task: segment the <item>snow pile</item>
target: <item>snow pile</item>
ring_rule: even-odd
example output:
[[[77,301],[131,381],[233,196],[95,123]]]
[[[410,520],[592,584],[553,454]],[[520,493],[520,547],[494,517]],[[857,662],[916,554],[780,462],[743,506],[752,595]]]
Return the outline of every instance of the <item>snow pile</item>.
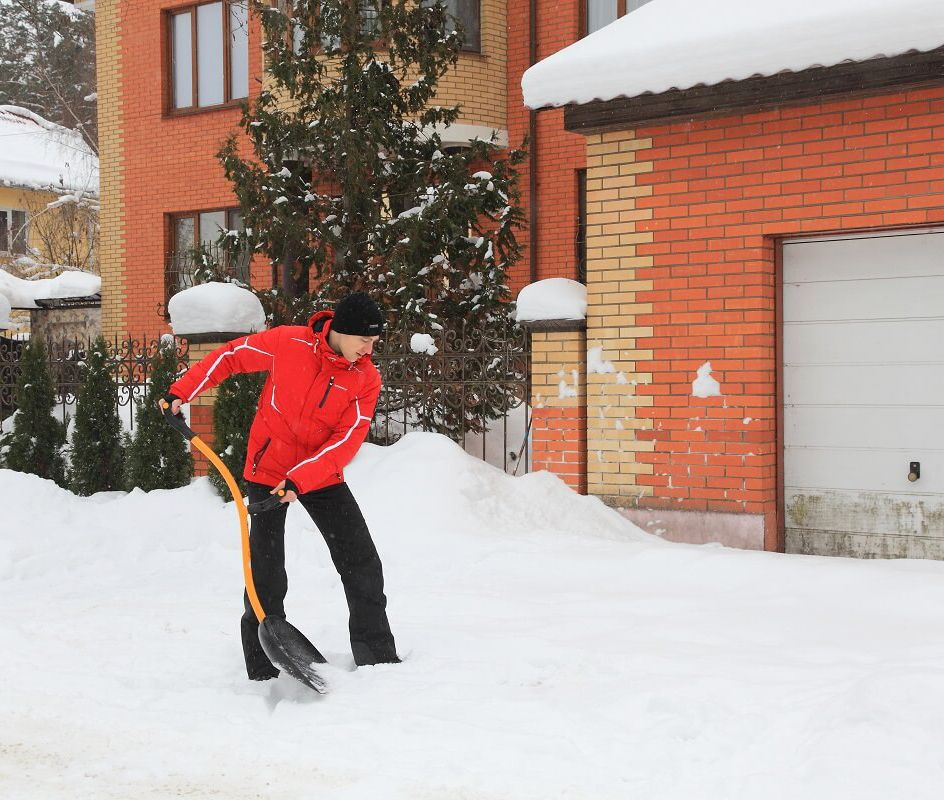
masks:
[[[525,105],[536,108],[611,99],[750,78],[884,56],[891,57],[912,51],[927,52],[944,44],[944,14],[940,0],[770,0],[719,0],[709,3],[699,0],[654,0],[540,62],[523,73],[522,84]]]
[[[99,173],[98,158],[79,133],[51,122],[27,109],[9,105],[0,105],[0,138],[4,142],[0,152],[0,186],[34,189],[60,193],[64,191],[99,194]]]
[[[0,796],[18,800],[70,800],[74,798],[259,797],[412,800],[416,798],[658,800],[937,799],[944,777],[939,744],[944,736],[944,627],[944,564],[929,562],[860,562],[667,544],[642,533],[596,499],[576,495],[546,472],[512,479],[466,455],[443,436],[412,433],[391,448],[365,447],[346,473],[384,559],[390,617],[405,663],[351,671],[344,595],[323,541],[298,505],[288,515],[289,618],[326,653],[332,693],[319,698],[284,678],[268,684],[249,683],[242,672],[238,617],[242,610],[241,567],[235,510],[214,497],[204,478],[184,489],[78,498],[37,478],[0,470],[0,597],[3,601],[0,712]]]
[[[576,281],[563,278],[551,278],[538,281],[522,288],[516,302],[516,318],[518,322],[565,319],[570,320],[581,320],[586,318],[587,298],[586,286]]]
[[[101,276],[78,270],[65,271],[53,278],[33,280],[25,280],[0,269],[0,294],[6,297],[13,308],[25,309],[38,308],[36,300],[79,298],[89,297],[101,293]]]
[[[176,335],[187,335],[222,332],[233,333],[249,333],[263,330],[266,325],[265,315],[259,298],[250,291],[234,284],[211,282],[192,287],[175,294],[168,303],[171,327]]]
[[[438,349],[435,345],[433,337],[428,334],[415,333],[411,337],[410,343],[411,351],[415,353],[424,353],[431,356],[437,353]]]
[[[10,313],[12,309],[10,302],[6,295],[0,292],[0,329],[8,329],[14,325],[10,319]]]

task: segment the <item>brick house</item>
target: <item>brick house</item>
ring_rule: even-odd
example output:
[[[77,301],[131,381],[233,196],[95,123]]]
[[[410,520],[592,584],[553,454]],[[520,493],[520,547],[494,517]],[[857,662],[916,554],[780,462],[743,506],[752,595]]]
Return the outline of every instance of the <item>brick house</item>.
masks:
[[[248,11],[248,0],[99,0],[96,4],[99,114],[102,190],[101,257],[103,330],[106,335],[131,333],[152,338],[170,330],[165,314],[168,297],[187,284],[193,248],[216,241],[221,228],[232,229],[241,224],[235,197],[215,155],[226,137],[238,128],[240,104],[258,92],[264,77],[260,24]],[[474,136],[486,138],[495,132],[500,143],[507,143],[507,33],[504,0],[452,3],[470,35],[456,68],[440,81],[439,97],[444,104],[462,103],[462,118],[441,136],[446,145],[460,146]],[[212,392],[192,408],[192,426],[206,438],[212,439]],[[274,278],[268,265],[255,262],[240,265],[255,287],[271,287]],[[191,341],[191,359],[214,347],[213,343]]]
[[[687,0],[456,0],[452,5],[478,33],[478,43],[441,84],[443,102],[461,102],[465,110],[454,140],[495,129],[514,146],[529,138],[530,160],[520,176],[529,229],[520,233],[525,256],[510,274],[512,289],[553,276],[587,281],[591,305],[586,325],[562,324],[534,332],[533,465],[555,472],[576,489],[599,495],[640,523],[671,538],[715,539],[748,547],[836,552],[936,554],[935,535],[910,535],[898,541],[854,527],[826,542],[806,508],[819,503],[832,515],[857,513],[806,494],[785,496],[784,469],[799,486],[813,479],[796,477],[793,456],[807,449],[795,411],[783,414],[785,381],[794,373],[782,363],[791,299],[783,291],[786,255],[802,250],[796,237],[874,232],[911,234],[941,221],[940,124],[941,101],[933,58],[903,56],[884,67],[870,58],[818,71],[793,70],[798,80],[719,76],[723,89],[692,86],[577,103],[571,96],[524,102],[521,77],[529,67],[593,34],[618,29]],[[191,91],[188,108],[176,108],[170,58],[175,25],[200,45],[197,15],[221,3],[98,1],[104,223],[102,249],[106,331],[162,331],[173,256],[220,225],[237,224],[232,193],[213,154],[238,120],[239,95],[254,91],[262,74],[258,27],[249,22],[243,51],[224,57],[223,101],[204,105]],[[904,501],[909,531],[940,530],[933,516],[941,489],[900,497],[887,488],[862,495],[884,503],[886,521]],[[906,480],[911,461],[925,461],[920,486],[930,485],[929,456],[908,443],[894,459],[894,481]],[[709,362],[722,397],[693,398],[692,383]],[[661,53],[660,65],[695,64],[676,50]],[[622,71],[599,61],[584,84]],[[254,286],[271,285],[268,268],[251,267]],[[723,20],[729,1],[711,5],[712,16]],[[937,341],[930,329],[914,333],[917,342]],[[558,392],[561,375],[574,385],[564,398]],[[788,534],[786,508],[801,512]],[[233,64],[245,65],[246,77],[234,82]],[[824,417],[807,424],[806,431],[833,424]],[[863,487],[835,487],[852,497]],[[587,349],[598,353],[587,374]]]
[[[944,17],[936,3],[912,0],[897,4],[827,0],[816,4],[696,3],[691,0],[657,0],[535,66],[524,78],[524,102],[586,138],[587,331],[542,334],[545,372],[586,373],[585,349],[599,347],[605,370],[590,368],[585,387],[586,445],[572,433],[565,452],[587,452],[587,486],[642,525],[663,529],[670,538],[720,541],[752,548],[846,555],[944,557],[944,350]],[[579,414],[581,398],[544,398],[560,411],[557,428]]]
[[[189,247],[212,238],[220,226],[239,225],[233,194],[214,155],[223,139],[238,125],[240,99],[255,91],[263,74],[259,27],[252,19],[245,28],[228,17],[224,22],[239,36],[226,56],[215,102],[201,101],[192,63],[176,78],[171,69],[174,35],[200,43],[198,9],[223,8],[219,2],[98,0],[96,5],[100,127],[103,195],[101,253],[103,284],[103,329],[109,335],[129,332],[151,336],[169,330],[163,311],[169,294],[176,289]],[[512,291],[543,277],[581,277],[578,241],[581,180],[585,164],[583,136],[563,130],[563,112],[534,114],[522,105],[521,75],[532,64],[645,0],[533,0],[511,3],[504,0],[451,0],[446,4],[458,14],[472,37],[455,70],[441,80],[439,96],[444,103],[461,102],[464,114],[444,139],[452,145],[496,131],[500,140],[517,146],[530,134],[531,167],[522,171],[522,199],[530,214],[530,228],[519,233],[526,255],[508,274]],[[585,452],[562,455],[535,440],[534,466],[551,469],[576,488],[585,489]],[[247,265],[254,286],[273,284],[267,266]],[[194,424],[209,436],[209,410],[198,410]],[[188,77],[191,88],[175,99],[175,83]],[[575,410],[576,428],[583,429]]]
[[[140,332],[159,333],[168,329],[163,313],[168,296],[179,287],[187,253],[199,244],[215,241],[221,228],[238,227],[240,220],[234,196],[215,155],[226,136],[238,128],[240,104],[258,90],[263,77],[261,34],[257,19],[248,17],[246,0],[160,0],[99,0],[96,4],[103,198],[102,229],[103,323],[106,333]],[[506,21],[503,0],[484,0],[474,4],[461,4],[467,27],[475,31],[455,70],[441,81],[439,96],[444,103],[461,102],[464,116],[444,136],[445,143],[458,146],[475,136],[487,136],[496,131],[501,142],[507,142],[506,105]],[[254,286],[272,285],[268,267],[246,264]],[[175,59],[173,54],[187,51],[188,57]]]

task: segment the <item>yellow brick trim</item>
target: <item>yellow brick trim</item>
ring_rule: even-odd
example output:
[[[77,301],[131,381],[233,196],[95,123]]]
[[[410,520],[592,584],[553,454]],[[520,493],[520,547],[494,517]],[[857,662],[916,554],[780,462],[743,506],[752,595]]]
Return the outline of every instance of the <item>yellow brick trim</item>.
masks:
[[[536,408],[577,408],[585,406],[587,387],[585,335],[582,331],[570,332],[544,332],[532,334],[532,405]]]
[[[639,462],[636,453],[653,452],[654,442],[637,440],[637,431],[651,429],[651,420],[636,417],[636,408],[652,406],[653,397],[636,395],[636,386],[652,380],[644,365],[652,359],[652,350],[637,347],[637,339],[652,335],[651,327],[636,325],[636,315],[651,312],[651,304],[637,302],[637,293],[652,290],[652,280],[637,277],[638,269],[653,266],[652,256],[639,256],[637,247],[653,242],[653,233],[639,229],[639,223],[652,218],[652,209],[638,209],[636,198],[651,195],[652,186],[637,186],[637,175],[652,172],[654,165],[645,152],[652,148],[652,139],[636,139],[633,131],[616,131],[587,137],[588,314],[587,319],[587,348],[601,347],[601,360],[611,365],[613,370],[587,376],[588,460],[588,488],[591,493],[619,497],[651,494],[649,488],[636,485],[637,475],[652,474],[652,465]]]
[[[102,279],[102,331],[105,336],[122,335],[126,329],[125,292],[125,247],[123,150],[122,133],[123,128],[121,42],[121,0],[99,0],[96,5],[97,92],[98,96],[101,213],[100,220],[99,266]]]

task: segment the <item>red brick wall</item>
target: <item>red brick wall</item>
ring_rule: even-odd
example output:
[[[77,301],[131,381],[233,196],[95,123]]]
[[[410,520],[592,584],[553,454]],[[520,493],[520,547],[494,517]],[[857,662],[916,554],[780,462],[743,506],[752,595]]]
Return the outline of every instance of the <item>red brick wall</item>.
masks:
[[[532,470],[546,470],[555,474],[577,492],[585,494],[587,490],[586,402],[580,408],[532,407]]]
[[[653,350],[651,385],[638,385],[637,393],[653,396],[654,406],[638,410],[653,419],[653,431],[640,431],[639,438],[655,440],[655,452],[637,456],[656,465],[653,476],[639,476],[656,494],[644,504],[674,508],[763,513],[774,518],[777,484],[775,306],[777,288],[775,237],[944,223],[944,88],[908,91],[636,130],[637,138],[652,138],[652,149],[639,151],[639,159],[653,162],[653,171],[638,175],[638,184],[653,186],[652,197],[638,197],[637,208],[652,208],[654,218],[638,222],[637,230],[653,232],[653,243],[638,245],[639,256],[653,256],[653,267],[638,269],[636,278],[653,280],[653,291],[637,293],[637,302],[653,302],[653,314],[637,316],[637,326],[652,326],[653,337],[637,339],[637,348]],[[690,395],[697,367],[709,360],[725,397],[700,400]]]
[[[538,278],[562,277],[577,279],[575,248],[577,209],[576,171],[585,165],[585,137],[564,131],[562,110],[538,113],[537,148],[528,147],[537,158],[538,184]],[[519,146],[528,134],[529,115],[522,98],[521,77],[529,65],[529,3],[525,0],[508,0],[508,121],[510,146]],[[578,37],[578,0],[537,0],[538,61],[573,43]],[[525,229],[519,236],[525,256],[510,273],[509,280],[514,295],[530,281],[529,245],[531,232]],[[530,212],[529,180],[530,160],[521,171],[522,198],[526,219]]]
[[[164,301],[164,253],[172,246],[167,215],[178,212],[208,210],[237,205],[215,154],[228,134],[236,129],[241,114],[237,107],[173,117],[165,115],[163,93],[165,89],[166,55],[160,48],[165,40],[163,10],[188,5],[179,2],[129,3],[122,5],[123,110],[124,114],[123,147],[126,273],[124,284],[127,331],[152,336],[169,329],[158,310]],[[256,91],[260,75],[261,57],[250,55],[250,92]],[[261,53],[258,26],[253,25],[250,36],[250,54]]]

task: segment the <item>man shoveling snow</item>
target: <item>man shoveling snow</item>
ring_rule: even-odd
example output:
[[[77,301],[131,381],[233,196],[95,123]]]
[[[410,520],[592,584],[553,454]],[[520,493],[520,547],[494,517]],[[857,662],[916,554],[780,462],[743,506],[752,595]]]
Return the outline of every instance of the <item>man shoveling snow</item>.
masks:
[[[285,619],[284,602],[287,591],[284,538],[288,504],[298,500],[321,532],[343,584],[350,615],[350,642],[358,666],[399,662],[387,617],[382,565],[361,511],[344,478],[343,471],[365,440],[380,391],[380,375],[369,356],[384,327],[381,311],[363,292],[342,298],[335,310],[313,314],[307,326],[283,326],[237,339],[209,354],[172,385],[166,398],[172,412],[235,373],[269,372],[250,431],[243,477],[249,482],[249,505],[268,509],[253,515],[249,540],[252,578],[266,618]],[[280,674],[259,642],[259,620],[246,591],[241,629],[246,668],[250,680],[268,680]],[[264,503],[272,496],[281,502]]]

